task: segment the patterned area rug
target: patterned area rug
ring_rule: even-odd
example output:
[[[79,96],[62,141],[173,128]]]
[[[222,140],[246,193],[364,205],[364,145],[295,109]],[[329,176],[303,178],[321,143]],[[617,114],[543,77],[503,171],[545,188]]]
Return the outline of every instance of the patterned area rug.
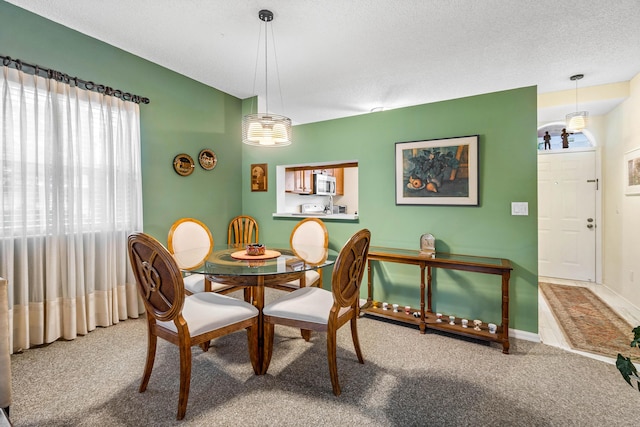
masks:
[[[637,352],[632,351],[630,343],[633,339],[633,326],[624,320],[590,290],[582,287],[540,283],[540,288],[568,342],[572,348],[601,355],[615,359],[619,353],[638,361],[640,357],[634,356]]]

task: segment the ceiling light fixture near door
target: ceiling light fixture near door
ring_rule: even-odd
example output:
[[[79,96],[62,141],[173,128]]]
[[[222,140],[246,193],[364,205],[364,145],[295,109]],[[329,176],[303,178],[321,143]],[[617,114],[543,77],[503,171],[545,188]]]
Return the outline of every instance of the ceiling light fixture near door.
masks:
[[[576,111],[572,113],[566,115],[566,125],[568,130],[573,132],[577,132],[583,130],[587,126],[588,116],[588,111],[578,111],[578,80],[582,79],[585,76],[582,74],[578,74],[570,77],[570,81],[571,80],[576,82]]]
[[[291,144],[291,119],[284,116],[269,113],[268,90],[268,69],[267,65],[268,61],[267,48],[267,24],[273,20],[273,13],[268,10],[261,10],[258,15],[259,19],[265,23],[265,91],[266,113],[249,114],[244,116],[242,122],[242,133],[243,143],[254,146],[273,147],[287,146]],[[277,70],[277,60],[276,62],[276,72]],[[274,53],[275,51],[275,42],[274,44]]]

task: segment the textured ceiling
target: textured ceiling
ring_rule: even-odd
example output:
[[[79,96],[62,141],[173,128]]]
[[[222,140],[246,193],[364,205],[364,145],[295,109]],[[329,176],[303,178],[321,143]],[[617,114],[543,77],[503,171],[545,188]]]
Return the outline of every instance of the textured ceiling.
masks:
[[[594,1],[542,0],[359,0],[181,0],[8,0],[13,4],[118,47],[242,99],[257,95],[264,100],[264,57],[263,47],[264,25],[257,17],[259,9],[273,10],[276,19],[269,25],[269,42],[274,35],[277,60],[269,53],[269,111],[291,117],[295,125],[366,113],[377,107],[396,108],[527,86],[537,85],[539,94],[576,88],[568,77],[579,72],[585,75],[578,88],[631,80],[640,70],[640,5],[637,0]],[[604,113],[612,106],[603,104],[590,114]],[[557,112],[560,118],[576,106]]]

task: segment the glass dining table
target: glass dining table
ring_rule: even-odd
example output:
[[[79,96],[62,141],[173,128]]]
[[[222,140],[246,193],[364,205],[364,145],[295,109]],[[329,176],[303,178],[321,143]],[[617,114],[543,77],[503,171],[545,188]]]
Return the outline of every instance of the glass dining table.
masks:
[[[300,280],[300,287],[305,286],[305,272],[309,270],[315,270],[332,265],[337,257],[337,251],[318,246],[296,246],[295,250],[291,248],[289,244],[265,244],[265,253],[261,255],[249,255],[244,245],[216,245],[211,254],[201,265],[187,271],[204,274],[209,278],[218,283],[236,286],[249,286],[251,290],[249,294],[252,304],[259,310],[258,325],[258,344],[260,375],[266,372],[264,365],[264,324],[262,310],[264,306],[264,287],[277,287],[295,280]]]

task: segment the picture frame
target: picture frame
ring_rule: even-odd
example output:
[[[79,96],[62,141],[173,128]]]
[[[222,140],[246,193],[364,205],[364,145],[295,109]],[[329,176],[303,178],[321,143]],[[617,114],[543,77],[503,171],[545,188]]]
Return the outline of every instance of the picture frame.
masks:
[[[625,195],[640,195],[640,148],[637,148],[624,154],[624,189]]]
[[[252,164],[250,169],[251,173],[251,192],[263,192],[268,190],[268,166],[265,162],[261,164]]]
[[[417,141],[399,142],[395,143],[396,205],[431,205],[454,206],[479,206],[479,135]]]

